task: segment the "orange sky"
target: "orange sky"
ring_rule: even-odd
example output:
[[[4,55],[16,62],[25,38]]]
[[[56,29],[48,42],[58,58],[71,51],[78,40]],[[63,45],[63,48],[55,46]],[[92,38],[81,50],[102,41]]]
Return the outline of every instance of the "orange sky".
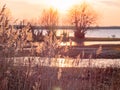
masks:
[[[47,7],[51,7],[51,6],[57,9],[62,13],[63,13],[67,12],[68,8],[74,4],[82,3],[80,2],[84,0],[0,0],[0,6],[4,5],[5,4],[6,4],[8,8],[9,8],[11,12],[13,17],[21,19],[35,18],[34,19],[39,17],[42,10]],[[99,14],[99,19],[100,17],[98,25],[103,26],[103,25],[106,26],[120,26],[120,0],[85,0],[85,1],[90,3]]]

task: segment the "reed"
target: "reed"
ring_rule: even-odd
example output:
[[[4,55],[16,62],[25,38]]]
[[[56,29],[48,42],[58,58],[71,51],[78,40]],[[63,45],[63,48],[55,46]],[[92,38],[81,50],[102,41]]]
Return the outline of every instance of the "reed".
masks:
[[[120,88],[120,68],[118,64],[113,65],[113,66],[106,67],[100,68],[102,67],[91,67],[96,63],[94,63],[92,58],[92,54],[89,55],[89,59],[86,63],[86,67],[80,67],[84,61],[85,52],[83,50],[76,58],[72,59],[70,57],[62,55],[61,57],[60,53],[70,53],[67,51],[71,49],[71,47],[67,46],[64,48],[58,45],[61,43],[62,39],[61,37],[60,39],[56,38],[52,39],[52,32],[44,37],[44,42],[37,44],[39,47],[37,52],[35,46],[34,48],[35,43],[32,42],[32,39],[28,42],[29,33],[31,35],[32,30],[31,32],[30,24],[25,25],[25,27],[20,29],[21,30],[15,30],[10,24],[7,19],[5,13],[4,15],[5,10],[5,6],[2,7],[0,14],[0,46],[1,44],[0,50],[1,48],[0,55],[0,90],[119,90]],[[24,48],[28,43],[31,47],[26,54],[25,48]],[[64,59],[60,60],[58,60],[62,57],[64,57]],[[60,67],[60,65],[65,65],[64,67]]]

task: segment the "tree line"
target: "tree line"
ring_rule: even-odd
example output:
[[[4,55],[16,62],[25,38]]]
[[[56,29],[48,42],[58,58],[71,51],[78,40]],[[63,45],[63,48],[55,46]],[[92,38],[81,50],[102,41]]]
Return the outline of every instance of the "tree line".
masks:
[[[97,20],[98,20],[98,16],[96,12],[93,8],[93,7],[88,4],[89,3],[84,2],[83,3],[76,5],[72,6],[69,10],[66,16],[67,19],[66,20],[68,21],[63,21],[63,26],[65,22],[66,22],[70,25],[75,27],[75,38],[77,38],[81,39],[85,38],[86,31],[89,29],[87,28],[95,24],[96,24]],[[60,15],[58,11],[57,10],[53,8],[48,8],[50,9],[44,9],[41,14],[38,22],[36,20],[36,23],[40,23],[39,24],[40,26],[47,27],[48,31],[48,36],[52,31],[52,34],[53,40],[56,36],[56,32],[55,27],[59,25],[60,23],[59,24],[60,19]],[[0,24],[2,29],[2,26],[6,27],[10,21],[8,13],[6,9],[6,5],[5,4],[1,10],[0,17],[1,20],[0,21],[1,23]],[[18,24],[20,25],[24,25],[24,19],[23,21]],[[7,32],[7,28],[4,28],[3,30],[6,29],[5,32]],[[6,34],[4,33],[0,34],[2,35]],[[14,23],[18,21],[16,20],[15,20]],[[29,23],[32,24],[32,22]],[[2,30],[0,31],[2,32]],[[3,38],[2,40],[4,40]],[[40,34],[41,36],[41,33]]]
[[[82,39],[85,38],[86,31],[87,31],[89,27],[97,23],[98,17],[97,13],[89,4],[84,2],[85,3],[83,3],[76,5],[72,6],[69,10],[67,16],[67,23],[70,25],[74,26],[76,30],[75,33],[75,37],[80,39],[81,37]],[[43,11],[40,18],[40,25],[47,27],[49,27],[49,30],[52,30],[54,33],[54,27],[58,25],[59,23],[59,15],[58,11],[52,8],[48,9],[43,10]]]

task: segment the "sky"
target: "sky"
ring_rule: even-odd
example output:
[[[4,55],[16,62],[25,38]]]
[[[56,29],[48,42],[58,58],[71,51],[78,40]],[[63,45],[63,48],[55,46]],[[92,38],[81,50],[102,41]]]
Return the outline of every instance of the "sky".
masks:
[[[20,19],[36,19],[40,17],[40,13],[41,13],[43,9],[51,7],[57,8],[56,9],[63,14],[67,12],[70,7],[75,4],[81,3],[83,0],[0,0],[0,7],[2,7],[2,5],[6,4],[9,9],[10,9],[12,16],[13,17],[17,19],[19,18]],[[101,26],[120,26],[120,0],[84,0],[85,1],[89,3],[97,12],[99,14],[99,18],[98,25]]]

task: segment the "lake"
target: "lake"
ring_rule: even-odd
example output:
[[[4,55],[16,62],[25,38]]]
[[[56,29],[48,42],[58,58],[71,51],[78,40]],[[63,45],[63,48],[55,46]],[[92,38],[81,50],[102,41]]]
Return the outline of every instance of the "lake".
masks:
[[[105,38],[120,38],[120,29],[97,29],[99,30],[95,29],[93,30],[88,30],[86,34],[86,37],[92,37]],[[74,36],[74,31],[72,30],[63,30],[59,29],[58,31],[57,29],[57,34],[58,36],[62,34],[64,32],[68,33],[70,37],[71,36]]]
[[[90,37],[93,38],[91,37],[95,38],[93,37],[98,38],[120,38],[120,29],[97,29],[99,30],[95,29],[93,30],[88,30],[86,33],[86,37]],[[86,41],[82,44],[84,45],[88,45],[103,44],[120,44],[120,41],[98,41],[100,42],[96,41]],[[57,31],[56,29],[57,36],[61,36],[63,33],[67,33],[67,37],[68,36],[74,37],[74,30],[70,29],[68,30],[58,29]],[[70,45],[70,43],[68,42],[64,43],[61,43],[61,45],[64,45],[62,46],[66,45]],[[41,30],[36,30],[33,32],[36,34],[39,32],[37,31],[41,32]],[[46,30],[43,30],[43,35],[44,35],[48,32]],[[76,43],[74,42],[72,42],[72,45],[76,45]]]
[[[95,29],[93,30],[88,30],[86,33],[86,37],[93,37],[106,38],[120,38],[120,29],[97,29],[99,30]],[[71,29],[67,30],[60,29],[56,30],[57,32],[57,36],[59,36],[63,34],[64,31],[66,33],[70,36],[74,36],[74,30]],[[41,30],[35,30],[34,29],[34,33],[36,34],[39,32],[37,31],[41,32]],[[46,30],[43,30],[43,35],[44,35],[48,32]]]
[[[120,38],[120,29],[100,29],[96,30],[88,30],[86,34],[86,37],[95,37],[108,38]]]
[[[14,63],[17,64],[25,65],[29,65],[29,61],[30,59],[33,66],[36,65],[54,67],[102,67],[100,68],[109,67],[120,67],[120,59],[84,59],[76,58],[78,59],[66,58],[50,58],[44,57],[46,58],[40,57],[15,57],[14,59]]]

